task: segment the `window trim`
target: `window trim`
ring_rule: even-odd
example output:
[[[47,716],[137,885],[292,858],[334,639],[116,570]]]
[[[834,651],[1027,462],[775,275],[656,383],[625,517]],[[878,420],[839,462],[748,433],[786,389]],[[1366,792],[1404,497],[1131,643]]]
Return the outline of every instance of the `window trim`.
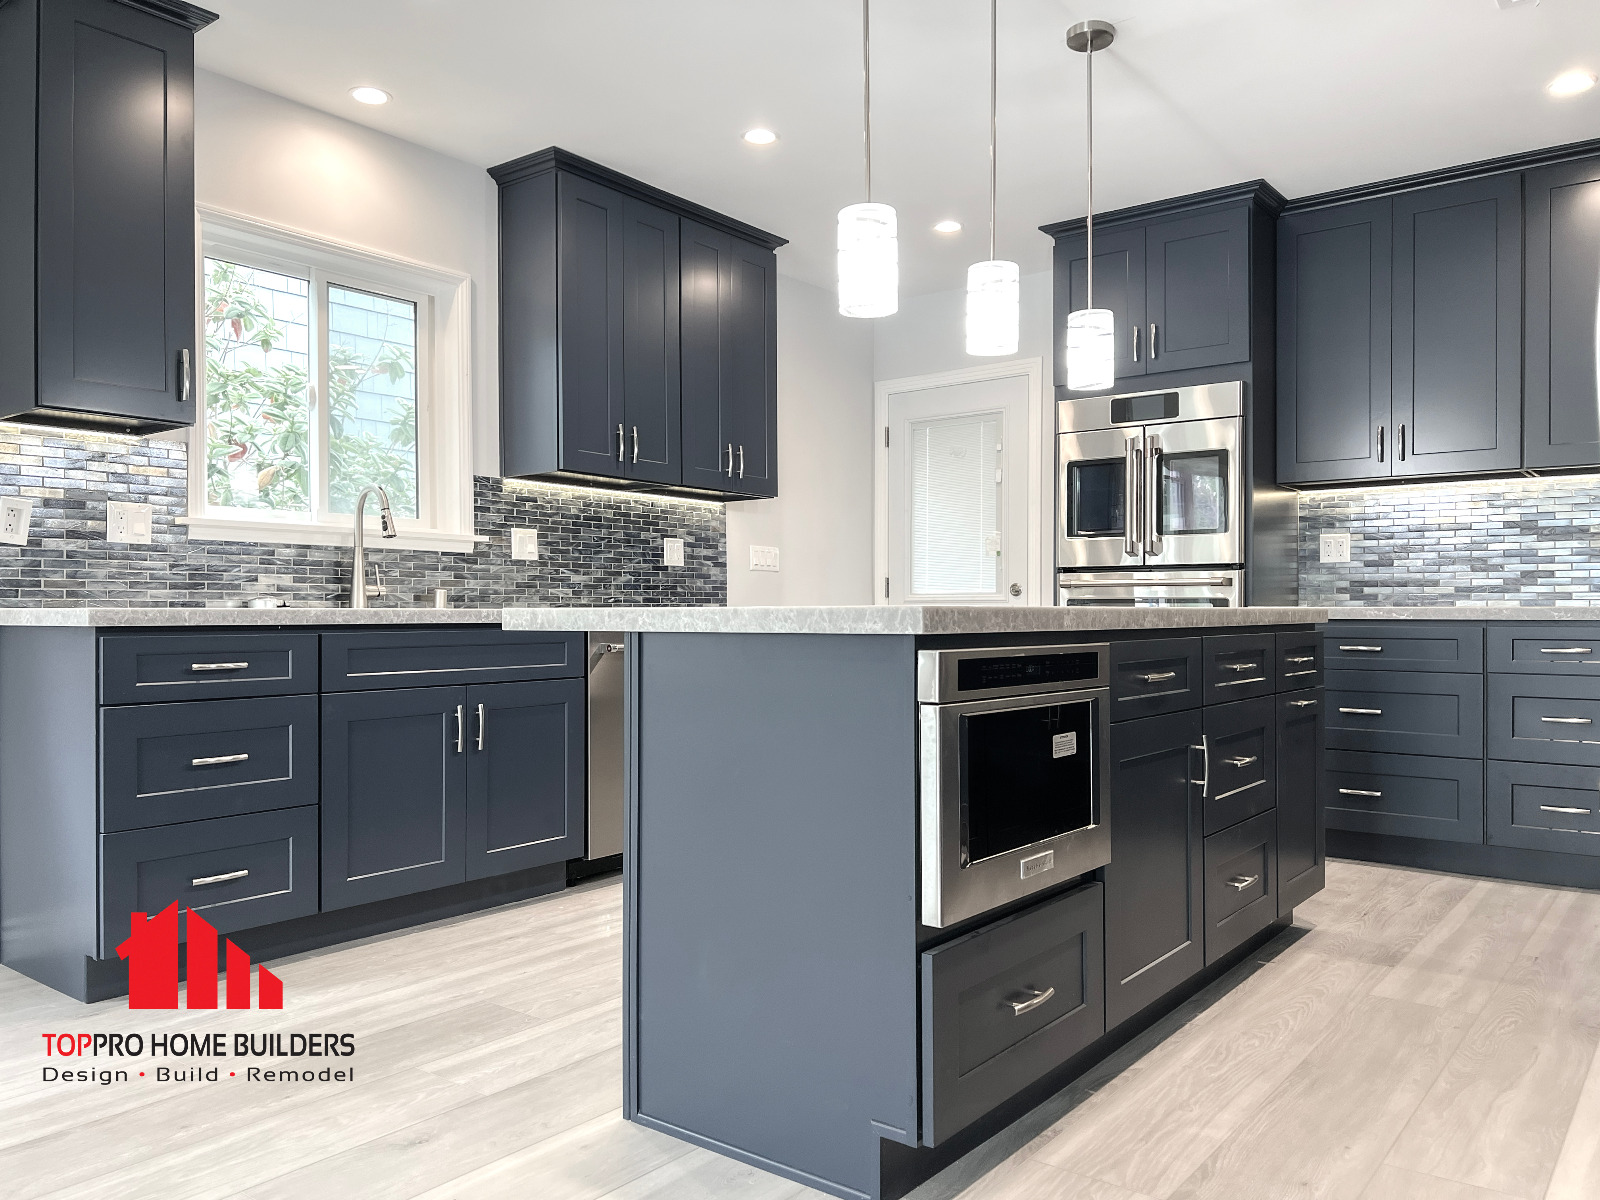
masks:
[[[382,542],[384,548],[471,552],[488,539],[474,533],[472,453],[472,281],[469,275],[353,245],[348,245],[211,206],[196,205],[197,344],[204,346],[204,261],[207,256],[248,258],[250,265],[311,275],[313,289],[332,281],[418,303],[418,518],[398,518],[399,537]],[[319,520],[247,510],[207,511],[205,460],[205,354],[198,355],[197,420],[187,434],[189,450],[188,516],[178,518],[192,540],[248,541],[293,545],[342,546],[354,544],[353,517],[325,512]],[[316,429],[326,424],[325,386],[318,363]],[[370,505],[367,514],[369,527],[377,519]]]

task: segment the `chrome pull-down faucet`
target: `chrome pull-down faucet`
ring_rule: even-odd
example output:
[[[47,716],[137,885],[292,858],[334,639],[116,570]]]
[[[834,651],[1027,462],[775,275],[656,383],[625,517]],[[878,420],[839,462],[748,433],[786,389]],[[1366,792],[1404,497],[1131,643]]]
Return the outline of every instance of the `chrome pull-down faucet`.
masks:
[[[386,490],[381,486],[375,485],[366,488],[361,492],[356,503],[354,517],[354,550],[350,607],[354,609],[364,609],[368,607],[365,574],[364,506],[369,495],[376,493],[380,504],[381,537],[391,539],[397,536],[397,529]]]

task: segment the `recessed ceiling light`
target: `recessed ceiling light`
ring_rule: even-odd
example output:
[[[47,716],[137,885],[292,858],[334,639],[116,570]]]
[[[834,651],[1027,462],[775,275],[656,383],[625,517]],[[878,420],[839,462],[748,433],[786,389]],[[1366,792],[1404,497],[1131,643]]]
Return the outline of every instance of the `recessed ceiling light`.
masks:
[[[1546,89],[1552,96],[1561,97],[1576,95],[1593,88],[1596,82],[1596,74],[1580,69],[1563,72],[1550,82]]]
[[[778,135],[768,128],[751,128],[743,134],[743,140],[753,145],[769,145],[778,140]]]
[[[962,228],[961,222],[951,219],[938,221],[933,227],[935,231],[944,234],[952,234],[960,231]]]
[[[388,103],[392,97],[387,91],[371,86],[357,86],[350,90],[351,97],[361,103],[369,105],[380,105]]]

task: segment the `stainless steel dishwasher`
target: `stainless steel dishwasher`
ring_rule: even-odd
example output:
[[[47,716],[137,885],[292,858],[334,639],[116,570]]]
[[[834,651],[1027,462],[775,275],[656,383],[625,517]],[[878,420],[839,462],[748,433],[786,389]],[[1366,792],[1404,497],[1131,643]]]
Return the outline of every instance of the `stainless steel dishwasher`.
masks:
[[[624,743],[623,726],[625,635],[615,632],[592,632],[588,634],[587,743],[587,832],[585,861],[590,863],[620,855],[623,850]]]

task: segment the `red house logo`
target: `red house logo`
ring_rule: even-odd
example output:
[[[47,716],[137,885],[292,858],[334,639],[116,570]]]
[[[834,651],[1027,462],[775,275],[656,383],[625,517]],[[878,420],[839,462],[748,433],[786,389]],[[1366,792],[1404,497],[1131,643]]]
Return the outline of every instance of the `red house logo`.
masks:
[[[143,912],[130,913],[130,937],[116,948],[118,956],[129,960],[129,1008],[134,1009],[178,1009],[179,969],[179,905],[176,900],[153,919]],[[187,1009],[216,1009],[218,1005],[218,931],[191,909],[187,914]],[[251,962],[248,955],[227,938],[226,943],[226,1008],[251,1009]],[[283,987],[280,979],[263,966],[258,969],[257,1008],[282,1009]]]

